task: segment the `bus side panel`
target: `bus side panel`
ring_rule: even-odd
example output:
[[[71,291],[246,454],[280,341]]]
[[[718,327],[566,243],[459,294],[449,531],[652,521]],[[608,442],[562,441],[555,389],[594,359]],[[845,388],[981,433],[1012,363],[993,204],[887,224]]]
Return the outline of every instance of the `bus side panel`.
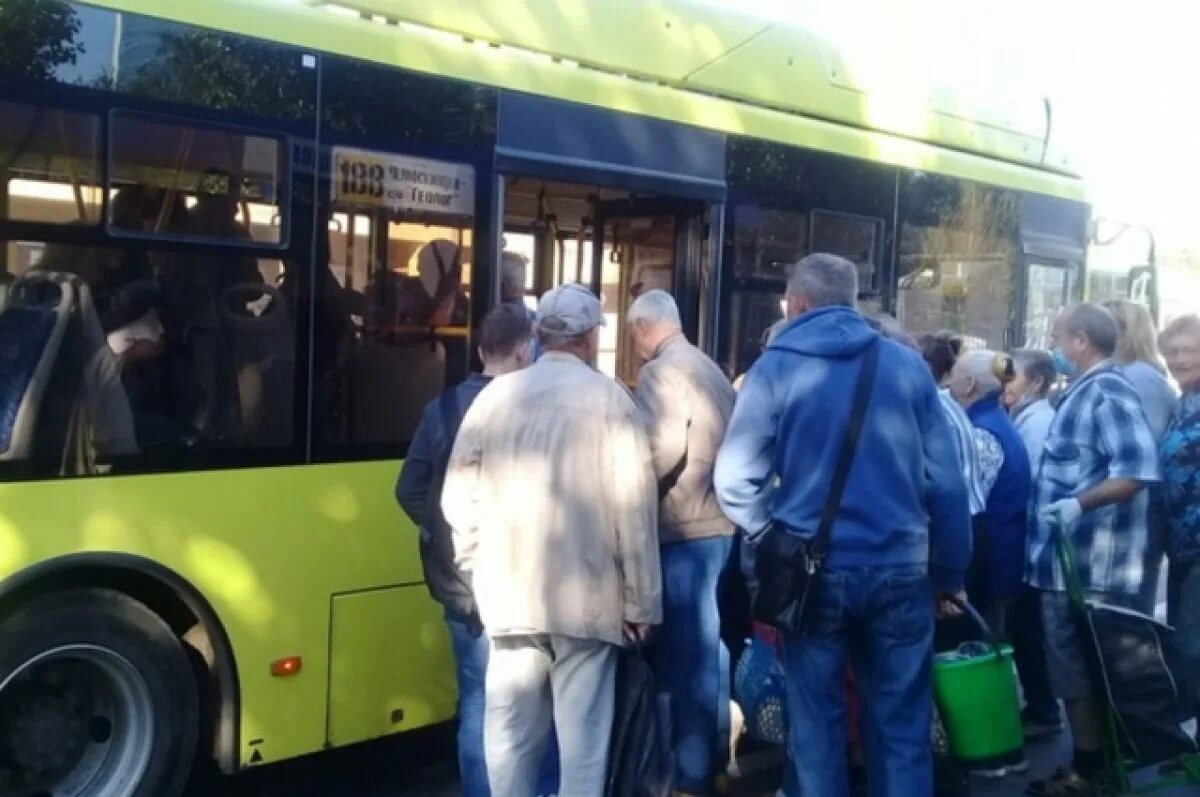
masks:
[[[206,597],[229,635],[240,679],[241,710],[240,760],[243,765],[272,762],[322,749],[326,741],[331,597],[337,594],[395,585],[411,585],[404,599],[373,606],[366,619],[398,636],[387,654],[399,657],[376,666],[392,666],[400,679],[407,673],[454,672],[447,642],[431,630],[437,609],[424,592],[416,532],[394,503],[393,488],[398,462],[366,463],[0,484],[0,574],[10,574],[42,561],[78,552],[117,552],[143,556],[177,572]],[[429,708],[413,711],[404,728],[448,715],[445,682],[422,678],[404,686],[406,698]],[[338,641],[337,656],[365,661],[379,654],[369,634],[354,633]],[[304,665],[296,676],[281,678],[271,675],[271,662],[287,656],[302,656]]]
[[[408,586],[334,597],[332,604],[330,683],[329,742],[336,747],[448,720],[454,716],[457,696],[449,639],[440,609],[430,601],[424,586]]]

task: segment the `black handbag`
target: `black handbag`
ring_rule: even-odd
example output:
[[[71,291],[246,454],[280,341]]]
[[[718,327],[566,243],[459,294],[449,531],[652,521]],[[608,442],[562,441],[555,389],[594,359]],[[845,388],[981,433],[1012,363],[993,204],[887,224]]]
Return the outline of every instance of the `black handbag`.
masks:
[[[619,650],[616,680],[616,697],[604,796],[609,797],[670,797],[674,772],[674,760],[671,739],[669,696],[659,693],[653,672],[640,646]]]
[[[839,509],[859,441],[877,370],[879,344],[877,339],[865,351],[856,386],[849,423],[837,461],[816,534],[810,540],[795,534],[776,522],[764,534],[756,548],[754,568],[757,586],[753,602],[754,619],[788,633],[804,633],[808,628],[828,549],[832,527]]]

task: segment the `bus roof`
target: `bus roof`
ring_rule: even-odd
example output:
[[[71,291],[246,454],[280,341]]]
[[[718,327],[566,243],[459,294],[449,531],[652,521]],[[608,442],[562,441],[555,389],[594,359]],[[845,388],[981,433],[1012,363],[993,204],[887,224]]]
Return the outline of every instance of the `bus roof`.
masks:
[[[952,84],[941,69],[935,80],[928,64],[912,66],[914,48],[881,50],[834,40],[814,30],[695,0],[426,0],[222,0],[188,3],[159,0],[87,0],[90,4],[184,22],[412,69],[804,146],[1070,198],[1084,195],[1069,157],[1052,137],[1050,102],[1018,81],[995,77],[976,59],[956,70]]]

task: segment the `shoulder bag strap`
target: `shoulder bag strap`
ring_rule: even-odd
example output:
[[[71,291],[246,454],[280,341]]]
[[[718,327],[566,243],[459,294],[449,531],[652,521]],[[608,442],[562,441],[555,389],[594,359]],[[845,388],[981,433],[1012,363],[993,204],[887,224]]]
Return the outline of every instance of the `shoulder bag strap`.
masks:
[[[819,525],[813,544],[813,552],[818,556],[823,556],[828,549],[833,524],[839,509],[864,423],[866,412],[875,380],[880,345],[877,338],[865,351],[856,386],[848,428],[838,457],[829,492],[823,507]]]

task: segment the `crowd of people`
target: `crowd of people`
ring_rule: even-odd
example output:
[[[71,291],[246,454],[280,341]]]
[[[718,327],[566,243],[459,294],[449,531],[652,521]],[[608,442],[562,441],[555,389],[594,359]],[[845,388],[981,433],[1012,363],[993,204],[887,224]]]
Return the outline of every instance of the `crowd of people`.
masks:
[[[546,292],[532,315],[520,302],[521,262],[505,259],[506,300],[485,318],[477,340],[484,370],[428,405],[397,485],[399,504],[418,526],[428,588],[442,605],[453,642],[460,695],[459,759],[464,795],[598,797],[604,793],[621,648],[644,649],[668,702],[677,794],[715,794],[731,751],[730,665],[719,586],[733,565],[750,588],[754,617],[777,627],[787,689],[788,759],[783,795],[848,795],[847,672],[861,708],[859,743],[871,794],[932,795],[933,659],[940,638],[970,602],[1014,648],[1028,736],[1058,733],[1064,726],[1060,700],[1075,743],[1073,758],[1031,792],[1056,797],[1091,795],[1104,764],[1097,686],[1091,682],[1054,544],[1060,532],[1074,545],[1082,587],[1090,598],[1153,613],[1164,559],[1169,562],[1168,608],[1186,663],[1188,701],[1196,701],[1200,655],[1200,443],[1200,316],[1179,317],[1157,337],[1148,313],[1132,303],[1071,305],[1056,319],[1052,352],[971,350],[949,332],[912,339],[890,316],[866,317],[857,310],[858,271],[847,259],[814,253],[795,264],[786,291],[787,319],[764,334],[764,353],[736,385],[684,335],[676,302],[666,291],[648,291],[635,300],[624,318],[643,365],[633,392],[595,370],[602,306],[588,289],[571,283]]]

